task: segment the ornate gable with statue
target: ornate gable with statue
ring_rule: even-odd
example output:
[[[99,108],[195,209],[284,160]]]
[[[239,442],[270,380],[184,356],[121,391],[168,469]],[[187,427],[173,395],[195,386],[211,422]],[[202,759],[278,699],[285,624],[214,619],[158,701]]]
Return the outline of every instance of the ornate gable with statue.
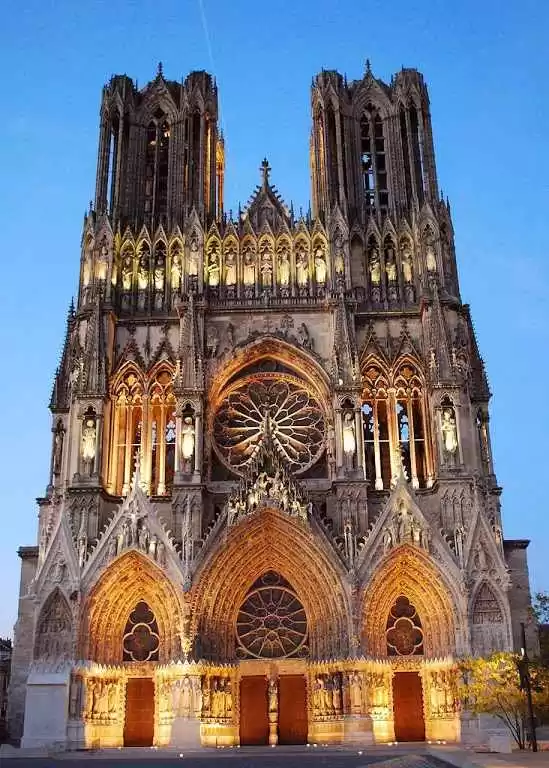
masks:
[[[462,739],[464,719],[456,695],[456,657],[515,648],[529,605],[525,541],[504,539],[489,433],[489,389],[467,306],[461,303],[449,203],[439,198],[425,82],[416,70],[402,70],[386,86],[368,68],[362,79],[351,83],[330,70],[313,80],[311,149],[312,207],[304,213],[283,202],[264,159],[259,183],[244,210],[226,212],[223,202],[225,148],[217,123],[217,87],[208,73],[194,72],[181,84],[167,80],[161,70],[142,91],[126,76],[114,76],[103,92],[96,200],[85,217],[78,299],[68,313],[66,337],[51,396],[52,442],[49,485],[39,503],[38,547],[22,547],[22,583],[10,688],[10,733],[28,746],[217,745]],[[108,176],[110,155],[121,172]]]

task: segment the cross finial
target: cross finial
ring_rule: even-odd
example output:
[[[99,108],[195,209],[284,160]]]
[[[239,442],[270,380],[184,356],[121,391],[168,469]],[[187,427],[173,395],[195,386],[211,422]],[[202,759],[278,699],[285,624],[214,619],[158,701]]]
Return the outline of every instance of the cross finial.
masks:
[[[271,170],[268,161],[266,157],[262,160],[260,171],[262,175],[262,181],[263,187],[267,187],[269,183],[269,175]]]
[[[366,60],[366,72],[367,74],[371,74],[371,65],[370,60],[368,57]]]
[[[161,61],[159,61],[158,64],[157,72],[157,76],[162,77],[163,75],[163,65]]]

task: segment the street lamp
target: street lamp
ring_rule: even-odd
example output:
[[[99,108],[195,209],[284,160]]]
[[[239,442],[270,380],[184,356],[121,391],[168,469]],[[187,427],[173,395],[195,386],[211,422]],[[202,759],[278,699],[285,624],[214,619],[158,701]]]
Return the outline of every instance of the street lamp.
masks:
[[[521,639],[522,645],[520,658],[517,662],[520,680],[520,686],[521,690],[525,691],[526,695],[528,714],[528,718],[531,736],[532,752],[538,752],[535,719],[533,708],[531,686],[531,682],[529,670],[529,659],[527,654],[525,628],[524,622],[521,622]]]

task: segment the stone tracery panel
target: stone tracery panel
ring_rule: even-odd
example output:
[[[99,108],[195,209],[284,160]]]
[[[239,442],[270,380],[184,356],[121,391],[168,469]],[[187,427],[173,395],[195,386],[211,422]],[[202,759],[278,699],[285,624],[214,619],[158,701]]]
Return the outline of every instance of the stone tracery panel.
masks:
[[[72,618],[70,609],[65,599],[59,590],[55,590],[47,599],[40,614],[37,627],[35,646],[35,659],[70,659],[72,646]]]

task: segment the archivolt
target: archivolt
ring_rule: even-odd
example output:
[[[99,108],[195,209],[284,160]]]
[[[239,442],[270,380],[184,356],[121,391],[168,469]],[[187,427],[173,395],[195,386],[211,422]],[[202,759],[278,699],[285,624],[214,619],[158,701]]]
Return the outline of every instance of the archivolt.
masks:
[[[309,626],[311,655],[319,659],[348,653],[349,618],[350,614],[348,596],[343,587],[343,572],[307,526],[290,519],[275,511],[267,510],[231,531],[224,547],[213,551],[200,576],[194,601],[193,630],[197,633],[201,652],[218,660],[233,659],[235,652],[235,628],[238,611],[251,585],[267,570],[275,570],[290,582],[305,610]]]
[[[130,552],[114,562],[100,578],[93,588],[84,604],[80,632],[80,652],[81,658],[112,664],[121,663],[123,654],[123,635],[129,615],[140,600],[145,601],[154,613],[158,624],[160,643],[159,654],[161,663],[180,656],[180,635],[182,627],[182,606],[176,589],[162,571],[151,562],[136,552]]]
[[[424,652],[426,656],[444,656],[455,651],[456,642],[455,631],[455,603],[441,571],[424,551],[405,545],[394,551],[376,572],[365,591],[363,601],[363,646],[368,654],[377,657],[388,656],[385,635],[387,619],[392,605],[398,596],[404,595],[414,604],[422,622],[424,634]]]

